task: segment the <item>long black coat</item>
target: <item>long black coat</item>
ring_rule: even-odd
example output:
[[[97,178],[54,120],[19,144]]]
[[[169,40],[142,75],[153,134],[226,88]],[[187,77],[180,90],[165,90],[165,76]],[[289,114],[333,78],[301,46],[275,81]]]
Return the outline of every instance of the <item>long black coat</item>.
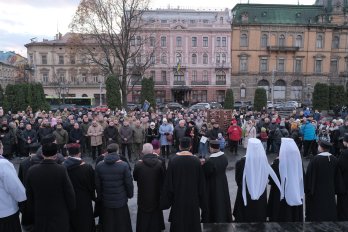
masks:
[[[74,190],[68,175],[66,168],[58,164],[53,160],[44,160],[39,164],[31,167],[28,172],[26,180],[26,191],[28,202],[29,211],[33,214],[35,219],[34,226],[35,232],[69,232],[69,218],[70,212],[76,207]]]
[[[226,175],[226,170],[228,163],[228,161],[225,155],[221,155],[221,156],[209,158],[203,167],[205,175],[206,181],[206,190],[208,202],[208,211],[207,222],[212,223],[228,223],[232,222],[232,216],[230,198],[227,178]]]
[[[244,156],[243,158],[239,160],[236,164],[235,179],[238,187],[236,199],[234,207],[233,214],[236,222],[265,222],[267,218],[267,187],[258,200],[252,200],[248,191],[248,189],[246,190],[247,202],[247,206],[244,205],[242,194],[242,184],[243,174],[246,160]]]
[[[162,209],[167,209],[171,207],[169,219],[171,223],[170,228],[171,232],[201,232],[200,215],[199,208],[206,211],[205,184],[204,174],[199,158],[192,156],[178,155],[172,159],[169,166],[168,166],[165,183],[161,205]]]
[[[94,171],[91,165],[85,163],[81,160],[75,159],[70,157],[62,164],[67,168],[70,179],[74,188],[76,199],[76,209],[72,213],[70,222],[71,228],[70,232],[81,232],[79,231],[87,232],[91,232],[95,231],[95,223],[94,219],[92,201],[96,200],[95,199],[95,178]]]
[[[338,162],[337,158],[332,155],[329,157],[318,155],[317,154],[310,162],[307,168],[305,183],[306,205],[306,221],[337,221],[337,210],[336,201],[335,197],[336,193],[343,193],[344,189],[342,177],[338,167]]]
[[[340,156],[338,160],[338,162],[339,168],[343,178],[344,186],[344,190],[343,194],[339,194],[337,198],[338,218],[338,220],[343,221],[348,221],[348,149],[345,149]]]
[[[72,143],[76,143],[77,140],[79,140],[79,144],[81,144],[84,139],[83,133],[81,129],[80,128],[76,129],[75,128],[71,129],[71,130],[69,134],[69,142]]]
[[[164,226],[163,212],[160,208],[160,194],[163,186],[164,178],[164,171],[162,163],[159,159],[157,155],[153,154],[145,154],[135,165],[133,173],[134,180],[137,181],[138,189],[138,204],[137,221],[137,225],[136,232],[159,232],[165,229]]]
[[[270,221],[279,222],[303,222],[303,205],[299,206],[289,206],[286,201],[285,198],[281,200],[280,199],[280,192],[277,186],[271,177],[270,180],[269,184],[271,185],[269,197],[268,202],[268,213],[269,219]],[[279,159],[275,159],[271,166],[274,171],[279,179],[280,179],[279,165]]]

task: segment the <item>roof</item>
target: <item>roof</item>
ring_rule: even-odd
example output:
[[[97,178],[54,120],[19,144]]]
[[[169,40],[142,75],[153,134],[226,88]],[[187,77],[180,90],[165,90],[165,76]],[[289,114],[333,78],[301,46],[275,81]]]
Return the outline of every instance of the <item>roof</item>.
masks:
[[[299,25],[318,24],[318,16],[325,15],[325,22],[327,22],[327,16],[324,7],[319,5],[295,5],[273,4],[237,4],[232,10],[232,14],[233,20],[232,24],[284,24]]]

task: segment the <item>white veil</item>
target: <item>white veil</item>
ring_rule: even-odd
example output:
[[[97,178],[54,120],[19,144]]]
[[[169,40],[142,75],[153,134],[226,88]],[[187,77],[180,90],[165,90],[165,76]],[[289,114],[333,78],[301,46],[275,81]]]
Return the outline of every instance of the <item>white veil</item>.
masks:
[[[268,180],[269,175],[270,175],[280,190],[281,192],[280,183],[275,173],[269,164],[267,158],[265,151],[262,145],[260,140],[255,138],[249,138],[248,142],[245,165],[243,175],[243,182],[242,193],[245,207],[247,205],[246,188],[247,187],[252,200],[258,200],[265,190],[267,186]]]
[[[302,205],[304,196],[304,187],[303,170],[302,161],[299,149],[293,139],[289,138],[281,138],[281,144],[279,158],[279,168],[281,183],[281,189],[283,190],[281,193],[281,199],[285,198],[288,205],[293,206]]]

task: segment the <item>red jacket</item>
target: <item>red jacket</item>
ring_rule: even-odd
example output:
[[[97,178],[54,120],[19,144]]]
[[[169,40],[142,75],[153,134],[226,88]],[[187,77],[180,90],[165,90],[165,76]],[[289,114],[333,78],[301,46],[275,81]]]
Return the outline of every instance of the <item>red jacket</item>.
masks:
[[[242,135],[242,131],[241,127],[237,126],[235,126],[231,125],[228,129],[227,134],[228,132],[229,139],[232,141],[239,141],[241,139]]]

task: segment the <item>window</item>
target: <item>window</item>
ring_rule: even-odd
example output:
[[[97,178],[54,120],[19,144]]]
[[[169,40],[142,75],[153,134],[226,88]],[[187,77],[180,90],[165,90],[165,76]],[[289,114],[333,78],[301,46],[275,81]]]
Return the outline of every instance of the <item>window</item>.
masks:
[[[192,71],[192,79],[193,81],[197,81],[197,71],[193,70],[195,71]]]
[[[64,83],[65,83],[65,74],[64,73],[60,73],[59,72],[58,77],[59,82]]]
[[[278,60],[277,71],[280,72],[285,72],[285,59],[283,58],[279,58]]]
[[[75,56],[76,55],[70,55],[70,64],[75,64],[76,63]]]
[[[248,38],[247,34],[243,33],[240,38],[240,47],[247,47],[248,45]]]
[[[137,46],[140,46],[141,44],[141,39],[142,41],[141,36],[137,36],[136,38]]]
[[[42,64],[47,64],[47,55],[42,55],[41,58]]]
[[[192,37],[192,47],[197,47],[197,37]]]
[[[217,98],[216,101],[221,103],[225,101],[225,90],[217,90],[216,93]]]
[[[295,71],[294,69],[295,73],[301,73],[302,71],[302,59],[295,59]]]
[[[209,20],[205,20],[207,19],[203,20],[203,24],[204,22],[205,24],[209,22]]]
[[[197,64],[197,55],[196,54],[192,54],[192,64]]]
[[[204,70],[203,72],[203,76],[202,80],[204,81],[208,81],[208,71]]]
[[[33,54],[30,54],[29,57],[29,63],[32,64],[33,64],[34,60],[33,59]]]
[[[192,93],[192,98],[193,102],[207,102],[207,90],[193,90]]]
[[[315,62],[315,73],[321,73],[322,71],[322,60],[320,59],[316,59]]]
[[[94,83],[98,83],[99,81],[98,76],[94,75],[96,76],[93,76],[93,81]]]
[[[135,37],[133,37],[135,36],[131,37],[131,41],[130,42],[131,46],[135,46]]]
[[[166,71],[161,71],[161,81],[164,81],[164,83],[167,79],[166,75]]]
[[[182,58],[181,53],[177,53],[176,56],[176,63],[178,64],[182,62]]]
[[[163,64],[167,64],[167,58],[166,54],[162,54],[161,59],[161,63]]]
[[[155,45],[155,37],[151,36],[150,39],[150,47],[154,47]]]
[[[216,77],[216,81],[219,82],[226,82],[226,76],[225,72],[221,71],[219,71],[218,73],[217,71]]]
[[[267,72],[268,70],[268,58],[266,57],[262,57],[260,60],[260,72]]]
[[[176,37],[176,45],[177,47],[181,47],[182,45],[182,37]]]
[[[161,38],[161,47],[166,47],[166,38],[167,37],[163,36]]]
[[[336,59],[332,59],[330,63],[330,72],[333,74],[337,74],[338,70],[338,60]]]
[[[333,39],[332,44],[332,48],[338,49],[339,47],[339,36],[334,36]]]
[[[263,34],[261,38],[261,47],[267,47],[268,45],[268,35],[267,34]]]
[[[81,76],[81,78],[82,82],[86,83],[87,81],[87,74],[85,73],[84,72]]]
[[[42,81],[43,83],[47,83],[48,81],[48,73],[43,73],[42,76]]]
[[[150,73],[150,77],[155,80],[156,74],[154,70],[151,70]]]
[[[179,82],[185,81],[185,80],[183,72],[179,71],[180,72],[175,72],[174,75],[174,81]]]
[[[156,60],[155,57],[156,56],[152,54],[150,58],[150,62],[152,65],[155,64]]]
[[[216,64],[219,64],[220,62],[220,54],[218,54],[220,53],[216,54]]]
[[[278,45],[281,47],[284,47],[285,45],[285,37],[282,33],[279,37],[278,41]]]
[[[224,21],[223,17],[220,17],[220,24],[223,24],[223,19]]]
[[[295,43],[295,46],[300,48],[301,46],[302,48],[302,36],[301,35],[297,35]]]
[[[226,54],[224,53],[222,53],[221,57],[222,57],[221,61],[223,65],[224,64],[226,63]]]
[[[240,72],[247,72],[248,70],[248,62],[247,64],[248,58],[245,56],[241,56],[240,59]]]
[[[217,47],[221,47],[221,37],[217,37]]]
[[[318,34],[317,36],[316,43],[316,48],[323,48],[323,35],[322,34]]]
[[[203,64],[208,64],[208,56],[205,52],[205,54],[203,54]]]
[[[203,37],[203,47],[208,47],[208,37]]]
[[[240,96],[241,98],[245,98],[246,96],[246,88],[244,87],[243,86],[240,90]]]
[[[63,55],[59,55],[58,58],[58,64],[64,64],[64,56]]]
[[[226,47],[227,45],[227,38],[226,37],[222,37],[222,47]]]

